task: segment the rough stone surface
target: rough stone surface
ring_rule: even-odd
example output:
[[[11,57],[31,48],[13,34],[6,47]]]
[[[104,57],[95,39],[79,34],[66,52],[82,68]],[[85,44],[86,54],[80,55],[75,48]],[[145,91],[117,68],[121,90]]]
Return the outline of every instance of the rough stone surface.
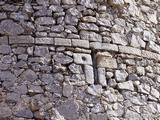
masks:
[[[16,23],[12,20],[8,20],[10,19],[6,20],[3,20],[0,25],[0,32],[1,34],[10,35],[18,35],[23,33],[24,31],[24,30],[20,25]]]

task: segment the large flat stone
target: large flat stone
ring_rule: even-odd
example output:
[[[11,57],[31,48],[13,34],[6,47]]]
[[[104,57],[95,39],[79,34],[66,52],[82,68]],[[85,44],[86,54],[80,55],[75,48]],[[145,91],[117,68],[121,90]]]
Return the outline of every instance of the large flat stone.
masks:
[[[54,38],[55,45],[60,46],[71,46],[72,42],[71,44],[71,39],[59,38]]]
[[[97,67],[100,68],[110,68],[114,69],[117,68],[117,64],[116,59],[109,57],[98,57],[97,62]]]
[[[73,55],[74,61],[75,63],[80,64],[85,64],[92,65],[92,60],[91,55],[82,53],[74,53]]]
[[[38,44],[52,44],[53,46],[54,42],[53,38],[45,37],[41,37],[43,38],[35,38],[35,43]]]
[[[25,35],[27,36],[9,36],[9,44],[33,44],[34,42],[34,38],[29,35]]]
[[[118,46],[119,50],[119,52],[129,54],[140,56],[141,56],[141,50],[133,47],[122,46]]]
[[[0,33],[6,35],[18,35],[23,33],[24,31],[24,30],[20,25],[16,23],[12,20],[8,20],[10,19],[6,20],[3,20],[0,25]]]
[[[87,40],[76,39],[72,39],[72,46],[76,47],[89,48],[89,41]]]

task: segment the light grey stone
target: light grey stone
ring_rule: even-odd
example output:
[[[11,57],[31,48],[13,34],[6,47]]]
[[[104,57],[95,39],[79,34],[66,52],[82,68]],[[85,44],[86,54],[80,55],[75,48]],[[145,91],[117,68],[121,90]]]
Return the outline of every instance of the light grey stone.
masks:
[[[3,54],[7,54],[11,53],[11,47],[7,45],[3,44],[1,45],[0,46],[0,53]]]
[[[117,68],[117,64],[116,59],[109,57],[98,57],[97,60],[97,67],[100,68],[110,68],[114,69]]]
[[[118,46],[119,50],[119,52],[124,53],[136,55],[141,56],[141,50],[136,48],[124,46]]]
[[[37,86],[29,85],[28,88],[28,92],[31,94],[36,94],[39,93],[37,94],[42,93],[45,91],[40,87],[42,86]]]
[[[43,57],[48,56],[49,56],[49,51],[47,46],[35,46],[34,55],[37,56],[43,56],[41,57],[45,56]]]
[[[125,118],[128,120],[132,120],[136,118],[136,119],[141,120],[142,120],[141,116],[137,113],[130,110],[127,110],[124,115],[124,119]]]
[[[51,31],[56,32],[63,32],[64,31],[64,27],[61,25],[55,25],[57,26],[52,26],[51,29]]]
[[[142,76],[145,75],[145,71],[144,67],[139,66],[135,68],[137,69],[136,70],[137,74]]]
[[[33,44],[34,42],[34,38],[29,35],[24,35],[26,36],[9,36],[9,43],[12,44]]]
[[[89,41],[87,40],[76,39],[72,39],[72,46],[76,47],[89,48]]]
[[[86,40],[97,42],[96,41],[98,42],[102,42],[102,36],[94,32],[84,31],[86,30],[82,30],[81,29],[80,34],[81,39]]]
[[[62,3],[65,4],[69,5],[76,4],[76,1],[74,0],[62,0]]]
[[[1,34],[10,35],[18,35],[23,33],[24,31],[24,30],[20,25],[16,23],[12,20],[6,19],[7,20],[3,20],[0,25],[0,32]]]
[[[23,80],[33,81],[32,82],[38,78],[38,77],[35,72],[29,69],[25,71],[20,75],[20,78]]]
[[[124,70],[116,70],[115,73],[115,78],[117,82],[122,82],[126,81],[126,79],[128,75],[128,73]]]
[[[95,23],[96,22],[96,18],[91,16],[86,16],[82,18],[82,21],[86,22],[90,22]]]
[[[144,41],[154,41],[155,42],[156,41],[156,37],[155,37],[154,33],[153,33],[150,31],[144,30],[143,33],[143,37]]]
[[[160,95],[159,91],[152,87],[151,86],[151,91],[150,92],[153,97],[158,98],[160,97]]]
[[[71,96],[73,92],[73,87],[74,89],[73,85],[70,85],[66,83],[63,83],[63,96],[68,97],[70,97]]]
[[[6,11],[14,12],[17,11],[19,8],[19,6],[16,6],[12,4],[5,4],[1,7]]]
[[[122,82],[117,84],[118,89],[123,90],[135,91],[134,90],[133,82],[131,81],[125,81],[127,82]]]
[[[113,87],[111,88],[115,88],[117,84],[116,80],[114,79],[109,79],[108,82],[108,86]]]
[[[36,24],[41,25],[54,25],[55,24],[55,20],[51,17],[40,17],[36,19],[35,22]]]
[[[43,38],[35,38],[35,43],[38,44],[54,44],[54,42],[53,38],[45,37],[41,37]]]
[[[97,24],[101,26],[111,27],[111,23],[109,19],[103,18],[98,18],[97,20]]]
[[[71,46],[72,42],[71,44],[71,39],[61,38],[54,38],[55,45],[60,46]]]
[[[6,13],[5,12],[1,12],[3,13],[0,13],[0,20],[6,19],[7,17]]]
[[[102,86],[100,85],[93,85],[89,86],[86,90],[86,92],[92,95],[97,96],[101,96],[103,89],[102,91]]]
[[[64,20],[66,24],[75,26],[76,25],[78,24],[78,19],[75,17],[70,15],[66,15]]]
[[[124,45],[124,46],[128,44],[128,40],[124,34],[115,33],[111,33],[111,38],[113,43],[117,44]]]
[[[98,80],[100,85],[105,86],[107,85],[106,80],[105,74],[106,72],[105,68],[98,68]]]
[[[25,3],[23,7],[23,11],[27,12],[28,13],[33,13],[34,11],[30,3]]]
[[[1,102],[0,105],[0,109],[1,113],[0,111],[0,118],[2,119],[6,119],[4,118],[8,117],[12,115],[12,111],[11,110],[7,105],[6,103]]]
[[[92,60],[91,55],[82,53],[75,53],[73,54],[74,62],[77,64],[85,64],[92,65]]]
[[[97,104],[92,108],[91,107],[91,112],[94,113],[100,113],[104,112],[104,107],[99,103]]]
[[[104,50],[117,52],[118,50],[118,46],[114,44],[104,43],[102,43],[102,45],[101,49]]]
[[[36,17],[50,16],[52,16],[52,10],[47,10],[49,9],[42,8],[42,9],[34,13],[33,16]]]
[[[160,46],[153,42],[154,41],[149,41],[147,44],[146,48],[147,50],[155,52],[160,53]]]
[[[107,118],[107,114],[103,113],[100,113],[96,114],[91,114],[91,119],[94,120],[109,120]]]
[[[88,84],[94,84],[94,76],[93,67],[89,65],[84,65],[84,67],[85,79]]]
[[[73,64],[69,65],[69,70],[73,73],[78,73],[79,74],[83,72],[82,69],[83,68],[79,65],[74,64],[76,63],[71,63]]]
[[[134,47],[141,48],[139,47],[145,48],[146,44],[140,37],[141,36],[137,36],[133,34],[132,35],[130,42],[131,42],[130,45]]]
[[[56,53],[53,57],[54,60],[59,63],[64,64],[68,64],[74,61],[73,60],[72,58],[68,56],[63,54],[64,53]]]
[[[73,120],[78,119],[78,113],[79,107],[78,103],[74,100],[67,100],[66,102],[60,105],[57,109],[60,114],[61,115],[66,119]]]
[[[124,1],[122,0],[110,0],[110,4],[115,7],[119,7],[120,8],[124,6]]]
[[[84,23],[80,22],[78,26],[78,30],[84,30],[95,31],[99,31],[99,29],[97,25],[93,23]]]

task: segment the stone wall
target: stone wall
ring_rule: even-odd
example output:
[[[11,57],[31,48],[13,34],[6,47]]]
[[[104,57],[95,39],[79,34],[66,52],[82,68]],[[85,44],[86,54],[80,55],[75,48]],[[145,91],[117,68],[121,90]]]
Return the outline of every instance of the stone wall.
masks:
[[[0,3],[0,119],[3,120],[160,120],[160,30],[160,5],[158,1],[150,0],[23,0],[1,0]]]

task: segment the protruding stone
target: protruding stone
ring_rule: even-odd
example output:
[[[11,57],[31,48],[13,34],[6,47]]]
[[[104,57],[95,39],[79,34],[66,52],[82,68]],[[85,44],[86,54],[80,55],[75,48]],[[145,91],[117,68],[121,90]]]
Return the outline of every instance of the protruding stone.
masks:
[[[126,76],[127,78],[128,74],[125,70],[116,70],[115,73],[115,77],[117,82],[122,82],[126,81]]]
[[[125,81],[127,82],[118,83],[117,85],[118,89],[123,90],[127,90],[134,91],[134,89],[133,82],[131,81]]]
[[[109,57],[98,57],[97,62],[97,67],[102,68],[112,68],[113,69],[117,68],[117,64],[116,59]]]
[[[68,64],[72,62],[73,60],[71,57],[67,56],[62,53],[56,53],[53,57],[54,60],[59,63],[64,64]]]
[[[91,55],[87,54],[79,53],[75,53],[73,54],[74,60],[74,62],[78,64],[85,64],[92,65],[92,60]]]
[[[88,84],[94,84],[94,76],[93,67],[89,65],[84,65],[85,79]]]
[[[8,20],[10,19],[6,20],[3,20],[1,23],[0,28],[0,32],[1,34],[10,35],[18,35],[23,33],[24,31],[24,30],[20,25],[16,23],[12,20]]]
[[[33,81],[37,79],[38,77],[35,73],[35,72],[29,69],[25,71],[20,75],[20,77],[21,79],[29,81]]]

